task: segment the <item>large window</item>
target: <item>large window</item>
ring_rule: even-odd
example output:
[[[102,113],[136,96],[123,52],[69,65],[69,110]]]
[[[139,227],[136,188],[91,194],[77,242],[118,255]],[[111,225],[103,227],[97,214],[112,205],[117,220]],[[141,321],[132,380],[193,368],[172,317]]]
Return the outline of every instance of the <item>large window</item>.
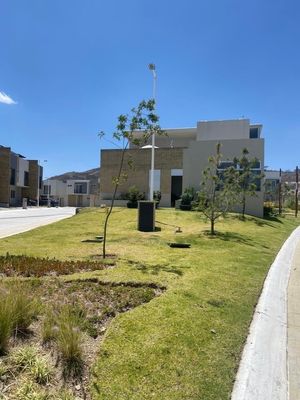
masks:
[[[16,183],[16,170],[13,168],[11,168],[10,179],[10,185],[15,185]]]
[[[250,128],[250,130],[249,135],[250,139],[254,139],[259,138],[259,128],[257,127],[254,127]]]
[[[77,194],[87,194],[87,182],[75,182],[74,187],[74,193]]]
[[[24,172],[24,186],[29,186],[29,172],[25,171]]]

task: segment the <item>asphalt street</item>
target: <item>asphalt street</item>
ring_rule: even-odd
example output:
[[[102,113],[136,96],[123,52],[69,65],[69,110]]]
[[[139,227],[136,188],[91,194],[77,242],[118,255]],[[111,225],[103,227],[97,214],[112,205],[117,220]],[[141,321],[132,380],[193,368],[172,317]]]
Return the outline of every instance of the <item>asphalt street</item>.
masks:
[[[75,214],[75,208],[73,207],[50,208],[44,207],[39,208],[35,207],[34,208],[22,209],[23,208],[9,209],[0,208],[0,238],[6,237],[27,231],[45,225],[70,217]]]

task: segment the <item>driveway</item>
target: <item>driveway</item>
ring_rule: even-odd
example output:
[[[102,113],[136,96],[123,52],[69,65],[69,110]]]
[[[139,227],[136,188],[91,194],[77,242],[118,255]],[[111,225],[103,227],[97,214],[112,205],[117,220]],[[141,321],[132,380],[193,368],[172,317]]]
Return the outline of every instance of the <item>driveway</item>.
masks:
[[[20,208],[16,209],[6,209],[0,208],[0,238],[2,238],[24,232],[45,225],[70,217],[74,215],[76,210],[74,207],[48,208],[41,207],[39,208],[32,208],[24,209]]]

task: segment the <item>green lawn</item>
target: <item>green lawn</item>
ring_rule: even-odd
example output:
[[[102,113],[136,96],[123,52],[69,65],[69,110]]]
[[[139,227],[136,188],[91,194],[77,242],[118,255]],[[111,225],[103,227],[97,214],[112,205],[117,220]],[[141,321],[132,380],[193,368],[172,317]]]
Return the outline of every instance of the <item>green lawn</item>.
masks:
[[[117,209],[112,214],[108,235],[107,252],[118,256],[115,268],[94,272],[74,274],[74,278],[97,276],[101,281],[128,282],[151,282],[168,287],[162,295],[145,304],[115,318],[106,333],[93,369],[92,388],[95,399],[116,400],[136,400],[149,399],[174,400],[220,400],[229,398],[242,349],[254,309],[268,269],[281,245],[298,223],[294,218],[288,217],[277,220],[262,220],[249,217],[243,222],[234,215],[216,224],[218,235],[212,239],[206,232],[209,227],[197,213],[163,209],[157,211],[156,218],[161,231],[143,233],[136,230],[137,210]],[[101,232],[105,210],[85,210],[72,218],[16,236],[0,240],[0,255],[6,253],[69,259],[94,259],[102,251],[97,243],[80,243],[82,239],[92,238]],[[174,249],[167,246],[169,241],[191,242],[191,249]],[[180,226],[183,232],[175,234],[175,226]]]

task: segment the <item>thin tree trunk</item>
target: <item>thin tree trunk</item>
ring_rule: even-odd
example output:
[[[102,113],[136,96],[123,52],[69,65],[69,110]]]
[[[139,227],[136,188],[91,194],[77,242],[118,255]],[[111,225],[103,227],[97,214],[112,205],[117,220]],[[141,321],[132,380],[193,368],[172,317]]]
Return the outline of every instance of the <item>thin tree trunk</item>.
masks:
[[[245,214],[246,202],[246,198],[245,194],[243,194],[242,207],[242,219],[245,219]]]
[[[214,219],[211,219],[211,235],[215,235],[214,224]]]
[[[106,257],[106,245],[107,231],[108,221],[113,209],[114,204],[117,191],[119,184],[120,177],[122,172],[124,161],[125,152],[128,146],[128,141],[127,143],[123,150],[122,149],[122,153],[118,175],[116,181],[114,190],[110,207],[104,222],[103,239],[102,251],[103,259],[107,258]]]

